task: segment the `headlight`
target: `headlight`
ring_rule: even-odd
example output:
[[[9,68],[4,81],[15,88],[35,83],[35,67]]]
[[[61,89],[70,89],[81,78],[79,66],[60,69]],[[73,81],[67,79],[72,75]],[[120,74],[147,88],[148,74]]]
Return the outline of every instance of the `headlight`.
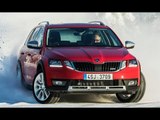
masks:
[[[74,69],[74,66],[72,62],[68,61],[64,61],[64,63],[66,66],[67,67],[73,69]]]
[[[128,68],[129,67],[137,67],[138,65],[138,63],[136,59],[132,59],[134,60],[129,60]]]
[[[124,62],[121,62],[121,67],[119,68],[124,69],[126,66],[126,61],[122,61]]]
[[[49,66],[52,67],[63,67],[61,61],[57,60],[50,60],[49,62]]]

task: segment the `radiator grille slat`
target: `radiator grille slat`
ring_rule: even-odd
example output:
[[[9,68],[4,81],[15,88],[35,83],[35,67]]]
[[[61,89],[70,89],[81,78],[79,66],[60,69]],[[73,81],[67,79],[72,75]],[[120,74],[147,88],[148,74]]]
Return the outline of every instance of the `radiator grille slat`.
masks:
[[[87,62],[73,62],[73,64],[76,70],[81,71],[97,72],[107,71],[105,72],[109,71],[107,72],[112,71],[116,71],[120,69],[121,63],[122,62],[109,62],[102,64],[95,64]]]

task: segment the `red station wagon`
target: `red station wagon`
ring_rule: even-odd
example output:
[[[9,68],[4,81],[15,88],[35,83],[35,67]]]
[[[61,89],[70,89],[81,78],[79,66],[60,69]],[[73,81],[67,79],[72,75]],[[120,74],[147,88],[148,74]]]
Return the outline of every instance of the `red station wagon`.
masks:
[[[120,40],[110,27],[99,21],[94,21],[87,23],[77,23],[55,24],[50,24],[46,21],[42,22],[31,31],[26,41],[21,49],[18,57],[17,72],[17,76],[21,81],[24,86],[33,90],[33,94],[36,100],[40,103],[55,103],[59,101],[61,94],[86,94],[90,93],[103,94],[116,94],[117,99],[121,102],[136,102],[140,101],[143,96],[145,92],[145,79],[141,71],[141,67],[139,62],[134,56],[129,53],[127,49],[130,49],[134,47],[134,43],[126,40],[124,46]]]

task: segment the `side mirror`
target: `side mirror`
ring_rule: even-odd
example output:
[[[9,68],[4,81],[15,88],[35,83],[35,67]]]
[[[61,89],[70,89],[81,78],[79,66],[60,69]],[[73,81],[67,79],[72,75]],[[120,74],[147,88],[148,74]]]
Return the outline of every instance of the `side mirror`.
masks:
[[[28,49],[29,48],[33,48],[38,49],[40,48],[38,45],[38,41],[32,40],[34,41],[29,41],[27,44]]]
[[[125,41],[125,46],[127,49],[131,49],[134,48],[135,45],[136,44],[130,41]]]

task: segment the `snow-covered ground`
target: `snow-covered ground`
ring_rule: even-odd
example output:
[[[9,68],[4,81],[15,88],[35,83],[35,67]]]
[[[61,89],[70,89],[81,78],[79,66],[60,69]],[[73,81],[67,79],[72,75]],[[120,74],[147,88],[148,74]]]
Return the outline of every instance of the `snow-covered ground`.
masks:
[[[1,107],[5,108],[9,108],[7,107],[12,108],[151,108],[160,107],[160,103],[151,102],[149,103],[125,103],[121,104],[113,103],[67,103],[69,102],[64,103],[50,104],[41,105],[39,104],[31,104],[20,102],[18,103],[13,104],[1,103],[1,105],[0,103]]]
[[[158,52],[160,51],[160,40],[159,42],[160,34],[160,28],[157,26],[160,26],[160,13],[0,13],[0,107],[160,107],[160,97],[159,93],[160,89],[160,81],[159,77],[160,55]],[[70,95],[66,96],[63,95],[61,100],[59,103],[50,105],[42,105],[37,103],[33,97],[32,92],[25,89],[21,86],[20,81],[16,80],[15,74],[17,54],[19,49],[24,42],[31,29],[40,22],[48,19],[52,23],[77,22],[87,22],[95,20],[100,20],[104,22],[114,30],[123,42],[126,40],[130,40],[136,43],[136,47],[132,50],[129,51],[134,55],[140,60],[142,67],[142,71],[145,75],[147,87],[145,95],[143,99],[138,103],[127,103],[129,104],[114,103],[117,101],[114,95],[93,95],[95,94],[76,96]]]

